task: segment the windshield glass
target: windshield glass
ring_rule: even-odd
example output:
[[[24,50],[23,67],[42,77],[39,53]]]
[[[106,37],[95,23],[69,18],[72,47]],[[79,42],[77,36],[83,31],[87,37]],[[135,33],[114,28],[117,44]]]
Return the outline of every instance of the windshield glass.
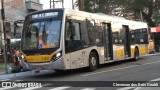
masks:
[[[51,48],[55,48],[59,47],[60,37],[60,33],[61,21],[59,20],[50,20],[46,21],[42,21],[36,22],[32,22],[26,25],[24,30],[23,33],[22,42],[23,40],[22,49],[23,50],[27,50],[40,49]]]

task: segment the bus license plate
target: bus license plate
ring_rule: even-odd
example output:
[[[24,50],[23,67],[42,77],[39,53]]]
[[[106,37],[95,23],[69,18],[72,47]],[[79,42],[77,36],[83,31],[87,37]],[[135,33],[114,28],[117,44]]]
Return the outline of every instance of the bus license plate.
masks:
[[[35,69],[38,70],[42,70],[44,68],[41,66],[36,66]]]

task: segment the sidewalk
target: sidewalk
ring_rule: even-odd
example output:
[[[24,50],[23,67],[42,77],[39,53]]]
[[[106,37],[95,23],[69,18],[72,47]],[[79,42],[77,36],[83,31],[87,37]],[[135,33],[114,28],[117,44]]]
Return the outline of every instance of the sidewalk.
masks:
[[[6,74],[5,68],[5,64],[4,63],[0,63],[0,75],[2,75]],[[7,68],[10,69],[12,64],[12,63],[8,64],[7,63]],[[7,73],[12,73],[10,71]]]
[[[7,79],[18,76],[27,75],[28,73],[28,71],[24,72],[20,72],[14,73],[11,72],[11,68],[13,64],[14,63],[7,64],[8,73],[6,73],[5,68],[5,64],[4,63],[0,63],[0,80],[3,80]],[[30,74],[30,73],[29,72],[29,74]]]
[[[17,73],[4,74],[0,75],[0,81],[8,79],[6,80],[10,80],[10,78],[17,77],[19,77],[24,76],[22,77],[31,76],[38,75],[47,74],[45,73],[49,74],[47,73],[53,73],[54,71],[55,70],[49,71],[51,70],[45,70],[38,72],[40,73],[35,73],[34,69],[33,71],[28,71]]]
[[[4,69],[5,65],[2,63],[0,63],[0,75],[6,74],[5,71],[5,67]]]
[[[0,75],[6,74],[4,69],[2,68],[0,68]]]

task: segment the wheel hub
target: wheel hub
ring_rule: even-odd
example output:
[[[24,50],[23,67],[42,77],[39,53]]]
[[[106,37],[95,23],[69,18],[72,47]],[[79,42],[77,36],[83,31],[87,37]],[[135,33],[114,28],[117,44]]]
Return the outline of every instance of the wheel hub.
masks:
[[[92,57],[91,62],[92,66],[96,66],[96,58],[94,57]]]

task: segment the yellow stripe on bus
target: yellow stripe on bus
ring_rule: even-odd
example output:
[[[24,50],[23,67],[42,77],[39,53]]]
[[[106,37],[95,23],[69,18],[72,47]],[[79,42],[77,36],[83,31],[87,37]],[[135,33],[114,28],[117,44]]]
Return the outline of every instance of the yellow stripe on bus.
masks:
[[[148,47],[146,46],[142,47],[139,47],[139,51],[140,55],[143,55],[148,53]]]
[[[27,62],[34,63],[47,62],[49,62],[55,53],[53,53],[49,55],[34,55],[28,56],[24,55],[24,56],[27,61]]]
[[[116,51],[116,58],[119,58],[124,57],[124,49],[120,49]]]
[[[134,48],[131,48],[131,55],[133,58],[134,54]]]

